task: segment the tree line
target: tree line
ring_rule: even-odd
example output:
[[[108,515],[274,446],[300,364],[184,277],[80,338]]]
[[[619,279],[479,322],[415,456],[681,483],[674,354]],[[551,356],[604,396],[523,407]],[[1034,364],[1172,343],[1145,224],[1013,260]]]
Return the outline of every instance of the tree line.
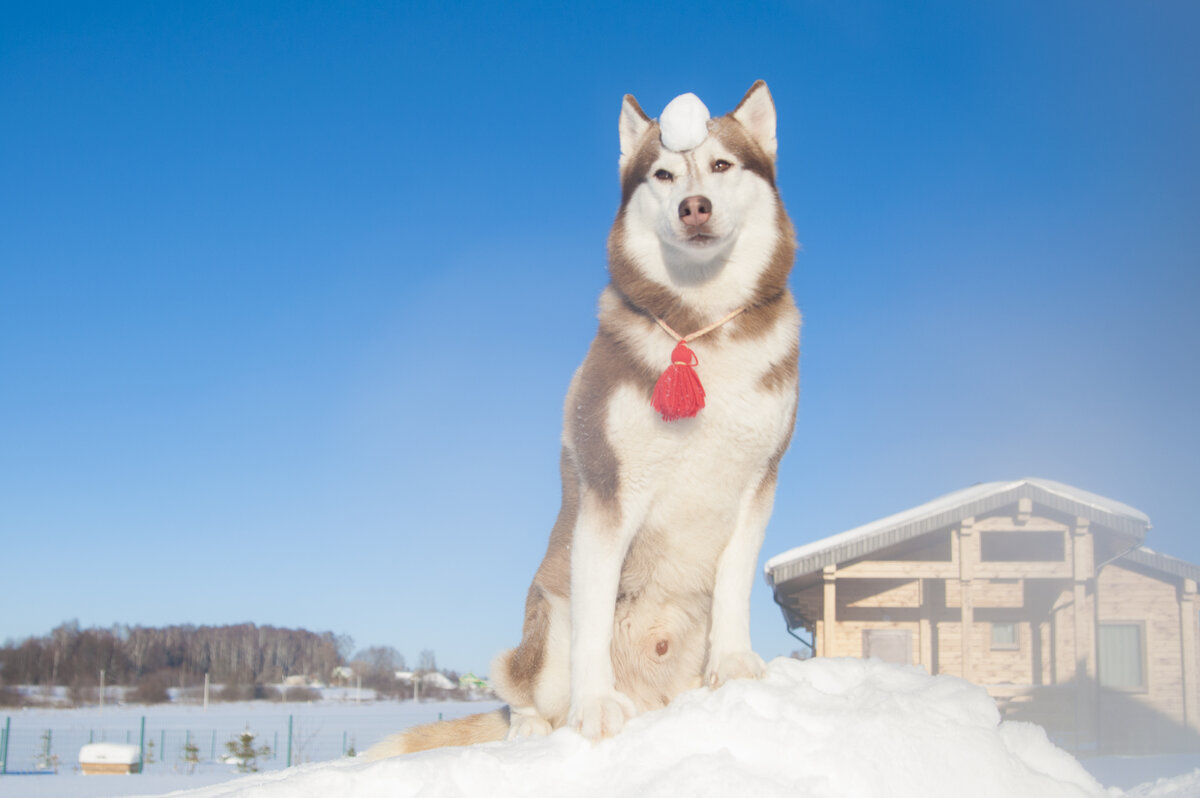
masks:
[[[0,684],[86,687],[97,686],[103,668],[106,684],[135,686],[150,676],[184,688],[202,683],[206,672],[214,683],[253,684],[279,682],[291,675],[302,675],[328,680],[336,668],[345,664],[353,645],[349,637],[248,623],[220,626],[175,625],[159,628],[119,625],[108,628],[81,629],[77,621],[68,621],[55,628],[49,635],[29,638],[19,642],[7,641],[0,651]]]

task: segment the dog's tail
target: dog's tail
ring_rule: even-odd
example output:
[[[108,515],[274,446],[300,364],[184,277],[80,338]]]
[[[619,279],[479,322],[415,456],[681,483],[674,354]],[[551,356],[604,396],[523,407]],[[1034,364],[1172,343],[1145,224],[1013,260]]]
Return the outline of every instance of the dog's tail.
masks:
[[[506,739],[511,719],[507,706],[491,712],[472,715],[452,720],[436,722],[415,727],[389,737],[372,747],[366,753],[366,757],[370,762],[403,754],[450,746],[461,746]]]

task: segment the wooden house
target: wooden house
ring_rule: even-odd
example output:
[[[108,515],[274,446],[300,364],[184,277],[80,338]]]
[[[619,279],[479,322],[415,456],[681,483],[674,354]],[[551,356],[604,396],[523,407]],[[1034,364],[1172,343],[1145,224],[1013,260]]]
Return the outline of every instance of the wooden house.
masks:
[[[985,686],[1006,718],[1039,722],[1059,744],[1078,753],[1137,753],[1200,750],[1197,595],[1200,567],[1142,547],[1150,520],[1131,506],[1072,487],[1039,478],[975,485],[873,523],[782,553],[768,560],[765,573],[790,630],[808,631],[816,656],[871,657],[923,667],[933,674],[951,674]]]

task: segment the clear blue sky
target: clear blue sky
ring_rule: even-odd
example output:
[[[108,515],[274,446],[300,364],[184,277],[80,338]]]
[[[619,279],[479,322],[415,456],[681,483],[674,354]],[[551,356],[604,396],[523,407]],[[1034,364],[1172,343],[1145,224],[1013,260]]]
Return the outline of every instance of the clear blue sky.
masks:
[[[768,80],[779,110],[780,186],[803,245],[791,283],[805,316],[799,416],[763,558],[978,482],[1039,475],[1131,503],[1153,519],[1148,546],[1199,563],[1200,385],[1200,5],[1189,1],[950,3],[594,4],[5,3],[0,19],[0,639],[45,633],[65,618],[87,625],[253,622],[350,633],[359,645],[392,644],[411,660],[428,647],[444,666],[485,671],[491,654],[518,641],[524,595],[558,508],[558,441],[563,393],[595,330],[595,298],[606,281],[604,240],[618,204],[616,115],[627,91],[655,116],[672,96],[694,90],[716,114],[730,109],[757,77]],[[752,603],[755,646],[767,658],[796,648],[761,580]]]

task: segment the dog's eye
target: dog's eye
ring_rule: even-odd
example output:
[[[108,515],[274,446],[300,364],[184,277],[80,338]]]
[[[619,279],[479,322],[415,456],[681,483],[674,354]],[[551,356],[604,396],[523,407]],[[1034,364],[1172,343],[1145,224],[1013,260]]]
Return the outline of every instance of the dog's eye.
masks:
[[[659,169],[654,174],[655,178],[663,182],[669,182],[673,180],[673,174],[664,169]]]
[[[719,159],[713,162],[712,167],[712,172],[723,172],[733,167],[733,164],[725,159]]]

